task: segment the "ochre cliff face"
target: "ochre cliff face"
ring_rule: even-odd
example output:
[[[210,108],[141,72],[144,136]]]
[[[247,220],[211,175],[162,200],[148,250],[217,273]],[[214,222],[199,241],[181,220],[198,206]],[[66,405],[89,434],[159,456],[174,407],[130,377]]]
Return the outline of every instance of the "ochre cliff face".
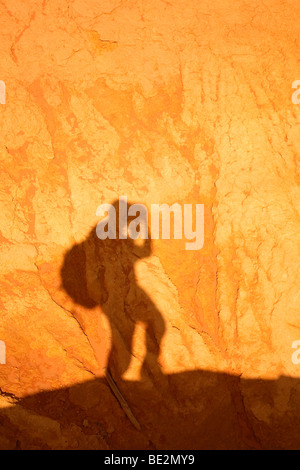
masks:
[[[167,1],[29,0],[2,1],[0,5],[1,50],[0,77],[6,84],[6,104],[0,104],[0,268],[1,272],[0,339],[6,343],[6,365],[0,365],[0,449],[46,449],[299,448],[300,440],[294,428],[300,424],[300,366],[292,362],[292,344],[300,338],[300,275],[299,266],[300,232],[299,105],[292,104],[292,83],[299,78],[299,5],[291,0]],[[96,236],[97,206],[114,202],[125,195],[132,204],[205,204],[205,240],[201,251],[185,250],[185,240],[150,240],[143,246],[124,240],[100,241]]]

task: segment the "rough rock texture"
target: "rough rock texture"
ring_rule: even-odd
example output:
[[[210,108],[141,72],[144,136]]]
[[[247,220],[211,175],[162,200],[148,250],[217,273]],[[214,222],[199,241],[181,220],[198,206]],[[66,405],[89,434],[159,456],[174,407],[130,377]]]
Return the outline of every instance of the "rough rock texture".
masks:
[[[175,0],[169,1],[152,0],[0,0],[0,28],[1,46],[0,79],[6,83],[6,104],[0,106],[1,125],[0,142],[0,268],[1,272],[0,339],[6,342],[8,364],[0,366],[0,449],[65,449],[300,448],[300,365],[292,364],[292,343],[300,338],[299,301],[300,198],[299,135],[299,107],[291,103],[292,84],[299,76],[299,4],[293,0]],[[205,204],[205,244],[201,251],[185,251],[185,240],[153,240],[145,247],[119,241],[100,242],[95,236],[96,210],[101,203],[112,203],[122,195],[149,206],[154,203]]]

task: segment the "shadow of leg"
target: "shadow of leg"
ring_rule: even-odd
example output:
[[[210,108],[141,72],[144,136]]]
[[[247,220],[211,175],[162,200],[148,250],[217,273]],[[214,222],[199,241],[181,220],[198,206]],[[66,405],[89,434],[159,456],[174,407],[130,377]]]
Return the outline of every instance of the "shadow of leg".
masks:
[[[164,335],[165,331],[165,325],[164,321],[160,315],[156,319],[148,323],[146,333],[146,356],[142,368],[142,379],[146,374],[157,384],[162,385],[163,376],[160,363],[159,362],[160,349],[161,341]]]
[[[115,379],[121,378],[122,376],[128,369],[130,365],[132,354],[133,337],[135,326],[131,321],[126,324],[126,330],[119,331],[119,330],[115,325],[111,324],[112,334],[112,342],[111,349],[108,360],[108,369]]]

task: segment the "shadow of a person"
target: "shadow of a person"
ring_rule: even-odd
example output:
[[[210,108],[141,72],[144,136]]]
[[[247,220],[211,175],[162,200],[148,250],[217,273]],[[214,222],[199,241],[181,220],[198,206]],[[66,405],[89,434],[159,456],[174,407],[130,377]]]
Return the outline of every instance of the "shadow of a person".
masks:
[[[66,254],[61,271],[62,287],[75,303],[90,309],[100,305],[101,309],[108,319],[111,327],[112,341],[107,367],[108,371],[115,377],[121,377],[128,368],[132,357],[133,338],[137,322],[143,322],[146,327],[146,355],[141,369],[142,377],[148,376],[155,381],[161,377],[161,369],[158,361],[161,341],[165,331],[165,325],[162,315],[147,294],[138,284],[135,271],[136,261],[151,256],[151,238],[135,240],[128,237],[122,240],[122,231],[125,232],[120,221],[120,210],[124,209],[122,200],[117,200],[111,205],[114,209],[107,218],[107,224],[113,223],[115,227],[115,238],[99,239],[94,227],[85,241],[72,247]],[[148,220],[140,215],[140,231],[142,224],[146,227],[149,234]],[[128,215],[125,230],[128,236],[128,226],[134,217]],[[132,204],[126,202],[129,212]],[[113,221],[108,218],[114,217]]]

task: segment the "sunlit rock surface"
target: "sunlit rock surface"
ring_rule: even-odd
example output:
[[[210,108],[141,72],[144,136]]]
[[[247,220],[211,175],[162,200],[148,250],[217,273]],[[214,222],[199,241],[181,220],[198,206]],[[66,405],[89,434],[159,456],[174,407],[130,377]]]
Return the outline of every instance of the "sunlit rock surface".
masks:
[[[292,103],[292,83],[299,78],[299,5],[291,0],[180,1],[52,0],[3,0],[0,4],[0,28],[1,46],[0,79],[6,83],[6,104],[0,104],[0,234],[1,306],[0,339],[6,343],[6,365],[0,365],[0,448],[182,449],[187,448],[299,448],[300,365],[292,363],[292,343],[300,338],[299,284],[300,215],[299,122],[300,107]],[[200,251],[185,251],[185,240],[152,240],[147,253],[139,254],[131,244],[100,243],[95,236],[98,204],[112,203],[125,194],[131,203],[156,204],[205,204],[205,243]]]

